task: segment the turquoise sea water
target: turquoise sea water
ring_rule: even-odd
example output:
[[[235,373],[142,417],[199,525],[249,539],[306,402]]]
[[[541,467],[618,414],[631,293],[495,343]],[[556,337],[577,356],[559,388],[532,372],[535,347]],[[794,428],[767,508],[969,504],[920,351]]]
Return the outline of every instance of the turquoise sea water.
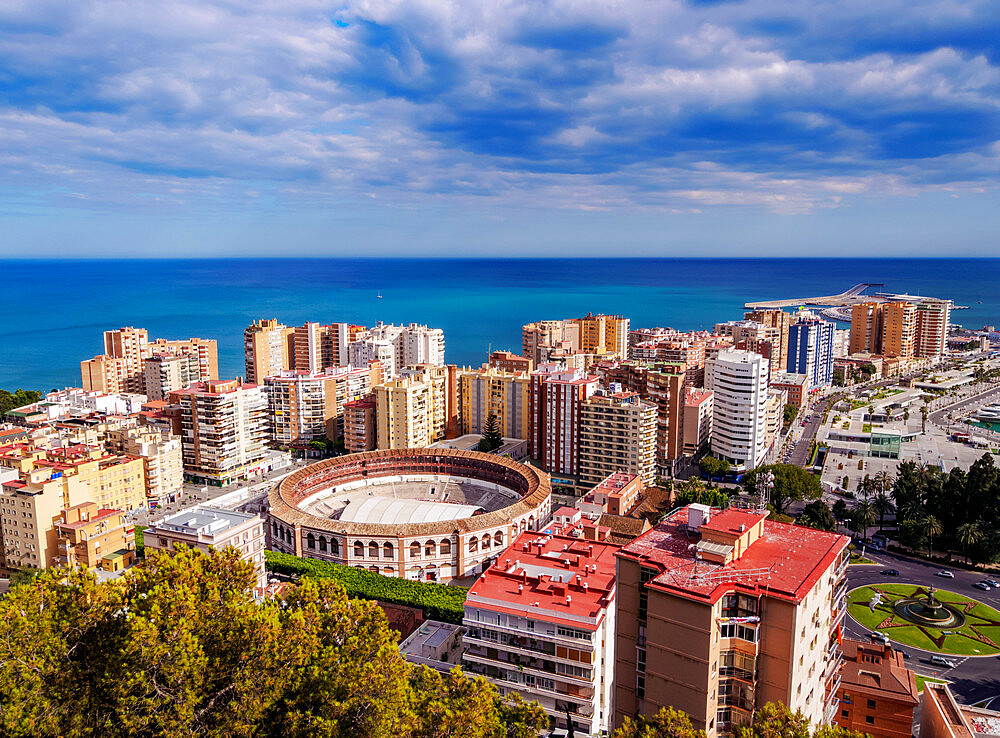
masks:
[[[208,259],[200,260],[36,260],[0,261],[4,284],[0,296],[0,388],[48,388],[79,384],[79,362],[102,351],[102,331],[126,325],[148,328],[151,337],[179,338],[194,336],[218,339],[221,376],[243,375],[242,331],[253,319],[275,317],[289,325],[310,321],[370,324],[377,322],[422,322],[445,330],[447,361],[463,365],[480,365],[491,347],[520,352],[520,325],[534,320],[578,316],[590,311],[629,315],[633,327],[670,326],[683,330],[707,328],[720,321],[740,318],[745,301],[836,294],[861,281],[885,283],[885,290],[951,298],[970,309],[955,312],[954,321],[967,325],[1000,324],[1000,259],[540,259],[536,260]]]

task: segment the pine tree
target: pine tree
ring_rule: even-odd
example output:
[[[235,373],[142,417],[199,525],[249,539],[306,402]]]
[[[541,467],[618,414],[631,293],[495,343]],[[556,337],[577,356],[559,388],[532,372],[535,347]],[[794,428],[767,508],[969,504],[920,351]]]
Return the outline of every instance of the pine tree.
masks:
[[[487,417],[485,426],[482,438],[477,447],[478,450],[484,452],[490,452],[500,448],[503,444],[503,439],[498,417],[495,413],[490,412]]]

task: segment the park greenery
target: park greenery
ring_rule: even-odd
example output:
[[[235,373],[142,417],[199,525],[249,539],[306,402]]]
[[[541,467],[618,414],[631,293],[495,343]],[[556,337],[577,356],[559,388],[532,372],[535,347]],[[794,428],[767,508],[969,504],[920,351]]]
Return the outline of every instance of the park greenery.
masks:
[[[905,461],[899,465],[895,479],[888,480],[888,494],[885,481],[867,488],[859,486],[858,497],[863,499],[858,508],[866,505],[872,508],[870,512],[863,512],[856,528],[866,531],[878,519],[883,524],[885,514],[894,510],[899,528],[899,541],[906,546],[929,553],[933,549],[958,553],[969,562],[987,564],[1000,561],[1000,472],[990,454],[985,454],[966,471],[956,467],[946,474],[938,467]]]
[[[37,402],[41,400],[43,395],[39,391],[19,389],[12,393],[8,390],[0,389],[0,418],[6,415],[6,413],[17,408]]]
[[[758,467],[746,473],[741,481],[748,495],[755,496],[764,488],[758,489],[758,479],[769,473],[773,475],[773,485],[768,493],[770,506],[776,514],[785,515],[792,502],[820,499],[822,492],[821,482],[817,476],[795,465],[789,464],[772,464]]]
[[[699,479],[693,478],[676,484],[674,504],[677,508],[694,503],[704,504],[714,508],[724,509],[730,506],[731,500],[725,490],[707,486]]]
[[[349,597],[420,608],[428,618],[457,624],[461,624],[464,611],[464,603],[468,590],[462,587],[384,576],[365,570],[315,559],[305,558],[269,550],[266,554],[267,568],[274,573],[297,576],[301,578],[330,579],[336,582]]]
[[[476,450],[483,452],[491,452],[503,446],[503,437],[498,417],[494,412],[489,412],[485,424],[482,437],[477,445]]]
[[[115,581],[101,583],[87,570],[56,568],[41,572],[34,580],[17,585],[0,602],[0,734],[7,736],[247,736],[309,736],[435,738],[530,738],[549,726],[549,720],[538,704],[503,698],[485,679],[467,677],[458,669],[446,674],[409,664],[401,655],[384,613],[374,602],[349,598],[334,579],[305,577],[276,600],[255,601],[250,592],[254,572],[235,550],[209,553],[179,547],[173,554],[154,552]]]
[[[795,404],[789,403],[785,403],[783,410],[783,426],[786,431],[794,422],[798,414],[798,408]]]
[[[796,522],[800,525],[826,531],[836,531],[837,527],[837,521],[829,506],[822,499],[817,499],[807,504],[803,509]]]
[[[990,655],[1000,653],[1000,612],[971,598],[950,591],[936,590],[935,597],[943,603],[952,605],[966,616],[966,623],[943,630],[918,626],[907,621],[893,611],[893,603],[898,599],[927,594],[924,587],[908,584],[890,584],[861,587],[848,594],[848,611],[852,618],[870,630],[880,630],[894,641],[921,649],[955,655]],[[877,592],[883,601],[872,610],[868,604]]]

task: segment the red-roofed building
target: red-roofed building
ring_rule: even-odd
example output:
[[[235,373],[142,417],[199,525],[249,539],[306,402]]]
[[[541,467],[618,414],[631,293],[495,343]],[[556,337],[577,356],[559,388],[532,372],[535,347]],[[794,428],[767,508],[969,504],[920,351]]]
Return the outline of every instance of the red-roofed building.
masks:
[[[554,719],[557,727],[566,729],[568,716],[572,720],[577,735],[597,735],[610,728],[615,638],[616,556],[619,545],[561,535],[525,532],[474,583],[465,602],[466,651],[463,657],[464,670],[490,679],[504,695],[516,691],[528,699],[537,700]]]
[[[636,503],[645,486],[642,479],[638,476],[621,471],[615,471],[590,490],[587,494],[576,501],[576,506],[591,520],[598,520],[603,514],[607,513],[618,516],[624,516]]]
[[[840,626],[846,610],[847,537],[769,520],[765,512],[732,508],[720,511],[703,505],[688,505],[620,550],[616,574],[619,585],[616,647],[615,724],[636,713],[653,715],[666,705],[688,712],[695,726],[711,737],[731,732],[733,725],[750,722],[754,710],[767,702],[781,702],[804,713],[814,724],[831,723],[838,707]]]
[[[840,708],[834,723],[843,728],[871,735],[875,738],[908,738],[913,732],[914,711],[919,701],[914,672],[905,667],[902,654],[887,644],[865,642],[844,638],[842,644],[844,661],[841,671]]]

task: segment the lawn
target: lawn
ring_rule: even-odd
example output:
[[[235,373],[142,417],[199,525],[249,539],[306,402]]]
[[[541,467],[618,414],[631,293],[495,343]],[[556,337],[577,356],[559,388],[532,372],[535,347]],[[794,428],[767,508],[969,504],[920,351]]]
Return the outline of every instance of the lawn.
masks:
[[[857,554],[852,554],[850,560],[850,565],[877,565],[877,562]]]
[[[897,615],[892,608],[892,603],[898,599],[927,592],[924,587],[911,584],[880,584],[858,588],[848,594],[848,611],[852,618],[868,629],[884,632],[891,640],[925,650],[956,655],[991,655],[1000,653],[1000,612],[978,601],[950,591],[936,590],[935,596],[944,603],[955,606],[966,614],[966,623],[959,628],[942,630],[914,625]],[[882,596],[882,601],[872,613],[868,603],[877,590]]]
[[[947,683],[947,681],[939,678],[925,676],[917,674],[915,676],[917,689],[918,693],[923,691],[924,684],[928,682],[933,683]]]

